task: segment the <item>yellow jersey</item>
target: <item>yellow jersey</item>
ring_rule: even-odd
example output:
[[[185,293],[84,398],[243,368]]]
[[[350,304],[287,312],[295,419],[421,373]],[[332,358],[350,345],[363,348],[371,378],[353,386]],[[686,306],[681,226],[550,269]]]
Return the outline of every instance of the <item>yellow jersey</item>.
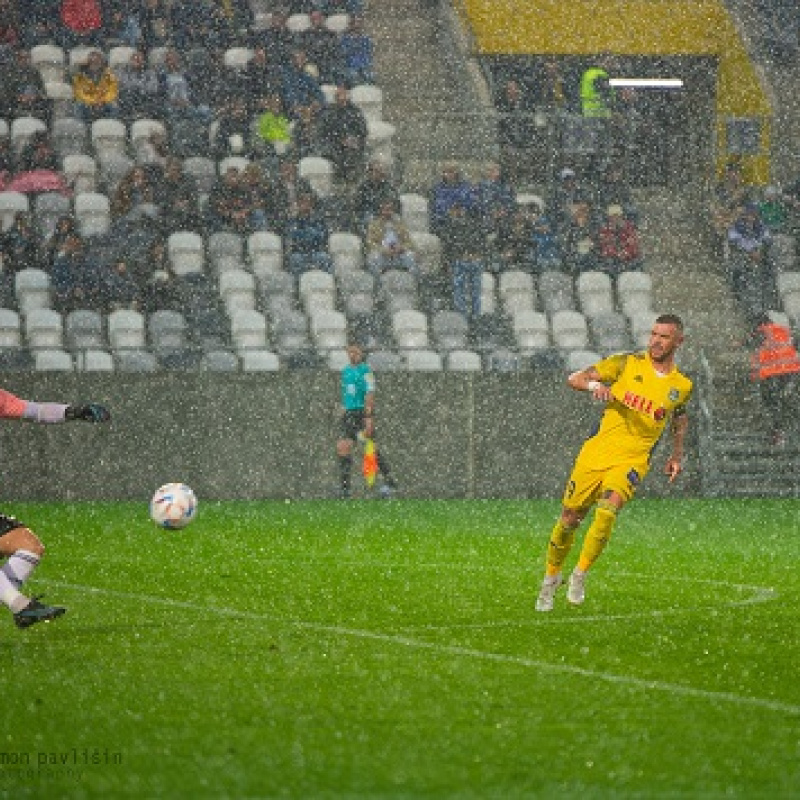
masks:
[[[596,471],[623,465],[637,466],[642,474],[647,471],[651,454],[669,421],[675,416],[684,413],[692,390],[692,382],[674,366],[666,375],[658,372],[647,352],[614,354],[593,365],[602,382],[610,386],[612,396],[607,405],[596,433],[586,440],[579,454],[579,460]]]

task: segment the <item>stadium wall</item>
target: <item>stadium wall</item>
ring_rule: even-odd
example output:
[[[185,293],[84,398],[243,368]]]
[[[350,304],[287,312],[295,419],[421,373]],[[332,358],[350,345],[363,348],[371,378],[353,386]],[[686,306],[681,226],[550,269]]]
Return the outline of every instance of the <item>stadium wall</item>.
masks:
[[[338,373],[297,371],[262,374],[209,375],[201,373],[145,375],[59,374],[25,374],[6,376],[4,387],[22,397],[41,400],[107,403],[115,417],[111,426],[42,425],[5,421],[0,425],[0,446],[3,458],[2,502],[18,500],[146,499],[161,482],[185,480],[205,499],[331,498],[337,482],[335,443],[337,436]],[[598,419],[600,409],[587,398],[566,388],[562,374],[426,374],[401,372],[378,375],[378,435],[406,498],[492,498],[559,497],[577,448]],[[695,493],[697,457],[690,453],[691,469],[678,488],[668,487],[660,471],[665,454],[655,454],[656,466],[641,493],[652,496]],[[355,486],[361,487],[357,460],[354,468]]]

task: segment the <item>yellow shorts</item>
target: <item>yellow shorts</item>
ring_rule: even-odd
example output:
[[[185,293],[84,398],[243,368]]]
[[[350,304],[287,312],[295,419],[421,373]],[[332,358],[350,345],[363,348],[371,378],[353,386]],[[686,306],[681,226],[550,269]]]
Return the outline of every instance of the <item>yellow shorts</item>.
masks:
[[[618,494],[627,502],[633,497],[637,488],[647,473],[648,465],[620,465],[605,469],[593,468],[582,462],[580,457],[574,465],[562,498],[563,506],[572,510],[587,509],[592,505],[607,491],[612,491]]]

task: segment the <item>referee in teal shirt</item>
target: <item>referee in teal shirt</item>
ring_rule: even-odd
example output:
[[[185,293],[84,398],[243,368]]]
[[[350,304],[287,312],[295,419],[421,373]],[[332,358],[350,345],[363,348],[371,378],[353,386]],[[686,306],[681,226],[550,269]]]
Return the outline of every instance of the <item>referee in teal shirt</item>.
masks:
[[[361,432],[367,438],[374,438],[375,433],[374,418],[374,396],[375,384],[374,375],[370,367],[366,362],[361,347],[356,344],[350,344],[347,349],[349,363],[341,371],[341,398],[343,410],[340,437],[337,443],[337,452],[340,476],[340,494],[342,498],[349,498],[351,494],[352,452],[355,441]],[[383,479],[383,494],[388,495],[395,487],[395,481],[390,477],[388,467],[377,444],[375,449],[377,460],[378,470]]]

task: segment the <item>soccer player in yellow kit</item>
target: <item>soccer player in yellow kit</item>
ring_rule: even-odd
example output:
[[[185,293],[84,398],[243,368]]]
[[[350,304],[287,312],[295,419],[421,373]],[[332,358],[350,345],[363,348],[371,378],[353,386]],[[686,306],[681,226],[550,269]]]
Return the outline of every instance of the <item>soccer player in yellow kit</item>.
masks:
[[[571,374],[567,382],[574,390],[590,392],[596,400],[607,404],[596,433],[586,440],[575,462],[562,499],[562,512],[551,533],[547,551],[545,575],[536,604],[537,611],[552,611],[556,591],[563,582],[562,567],[574,541],[576,531],[592,506],[596,506],[594,518],[585,535],[578,563],[570,576],[567,593],[568,602],[577,605],[583,603],[586,573],[602,552],[609,539],[619,512],[649,471],[651,453],[668,424],[672,437],[672,452],[664,467],[671,483],[682,470],[684,441],[688,425],[686,409],[693,383],[675,367],[675,354],[683,340],[683,325],[680,318],[672,314],[662,314],[654,322],[646,351],[613,355],[586,369]]]

